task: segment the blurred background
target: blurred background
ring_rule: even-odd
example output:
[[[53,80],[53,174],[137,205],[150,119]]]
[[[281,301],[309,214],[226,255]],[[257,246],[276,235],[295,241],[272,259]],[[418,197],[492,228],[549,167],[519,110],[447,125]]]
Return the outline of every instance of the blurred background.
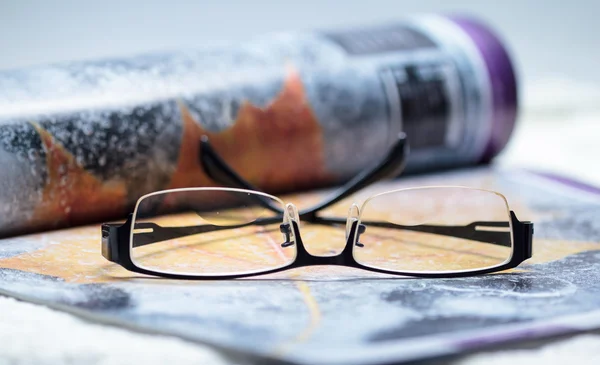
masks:
[[[115,0],[93,1],[59,0],[50,2],[42,0],[0,0],[0,47],[3,51],[0,60],[0,69],[18,68],[43,63],[128,55],[151,51],[196,47],[225,42],[239,42],[267,33],[282,31],[297,31],[369,25],[397,19],[413,14],[434,12],[471,14],[489,23],[506,42],[515,59],[520,76],[526,87],[539,80],[566,79],[584,84],[599,84],[600,39],[597,16],[600,11],[600,2],[593,0],[564,1],[556,0],[509,0],[498,2],[474,0],[422,0],[418,1],[398,0],[326,0],[282,1],[270,0],[170,1],[148,0],[119,1]]]
[[[420,13],[468,13],[491,25],[508,47],[515,63],[520,83],[521,119],[514,138],[500,160],[512,164],[540,166],[540,161],[548,168],[600,183],[600,174],[588,168],[590,150],[597,151],[595,136],[600,136],[600,127],[596,127],[596,110],[600,104],[600,27],[596,16],[600,11],[600,2],[592,0],[566,1],[555,0],[533,1],[422,0],[418,1],[396,0],[331,0],[277,1],[273,0],[169,1],[145,0],[124,1],[26,0],[16,1],[0,0],[0,69],[10,69],[67,60],[81,60],[130,55],[154,51],[202,47],[220,43],[239,42],[271,32],[340,28],[381,23]]]

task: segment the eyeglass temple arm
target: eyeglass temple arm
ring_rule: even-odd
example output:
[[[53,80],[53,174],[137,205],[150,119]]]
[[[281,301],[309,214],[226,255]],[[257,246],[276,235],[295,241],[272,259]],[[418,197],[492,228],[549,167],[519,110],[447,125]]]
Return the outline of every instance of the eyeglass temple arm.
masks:
[[[396,142],[384,158],[376,165],[370,169],[360,173],[333,192],[321,202],[314,206],[303,210],[299,212],[300,217],[305,219],[314,220],[318,212],[344,199],[362,189],[372,184],[382,180],[398,176],[404,169],[406,162],[406,158],[409,152],[409,147],[405,133],[399,133]]]
[[[385,157],[374,167],[361,173],[336,190],[323,201],[317,205],[304,210],[299,213],[301,218],[307,219],[314,218],[317,212],[326,208],[353,194],[367,186],[383,179],[390,178],[399,175],[404,168],[408,151],[408,143],[405,133],[400,133],[395,144]],[[200,152],[201,150],[200,161],[205,171],[210,178],[219,183],[230,187],[241,188],[251,190],[259,190],[240,176],[224,161],[212,147],[207,136],[202,136]],[[271,203],[270,200],[257,195],[255,197],[258,202],[272,211],[283,215],[282,210]]]
[[[155,223],[149,222],[135,223],[134,230],[144,230],[135,234],[135,240],[131,247],[137,247],[168,240],[197,234],[241,228],[254,225],[259,226],[274,224],[281,221],[280,217],[269,217],[242,224],[225,226],[207,225],[188,226],[178,227],[163,227]],[[110,261],[118,262],[118,256],[119,248],[123,245],[128,246],[131,244],[129,235],[131,231],[132,215],[130,215],[127,221],[123,224],[114,224],[106,223],[102,225],[102,255]],[[288,242],[290,238],[289,233],[289,229],[286,224],[280,224],[280,231],[286,235]]]
[[[479,221],[463,226],[424,225],[412,226],[408,226],[395,224],[390,222],[374,221],[361,221],[362,231],[368,227],[377,227],[422,232],[466,239],[498,245],[502,246],[511,247],[511,242],[505,241],[507,231],[496,231],[493,229],[504,228],[509,228],[509,222]],[[533,229],[533,223],[529,222],[520,222],[512,210],[511,213],[512,226],[515,240],[521,240],[524,244],[528,253],[527,257],[531,257]],[[332,218],[318,217],[314,223],[329,224],[345,224],[347,219],[341,218]]]
[[[201,137],[200,146],[200,152],[199,159],[204,170],[211,179],[221,184],[229,187],[250,190],[261,191],[244,179],[231,168],[212,147],[207,136],[205,135]],[[283,210],[274,204],[271,199],[258,195],[252,195],[252,199],[267,209],[280,215],[283,215]]]

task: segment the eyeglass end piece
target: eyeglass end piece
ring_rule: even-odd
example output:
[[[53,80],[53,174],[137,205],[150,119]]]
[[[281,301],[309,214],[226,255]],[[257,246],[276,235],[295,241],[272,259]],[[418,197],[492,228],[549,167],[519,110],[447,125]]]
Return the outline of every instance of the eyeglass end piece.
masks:
[[[118,226],[111,224],[102,224],[101,229],[102,236],[101,237],[101,255],[109,261],[117,263],[119,262],[118,253]]]

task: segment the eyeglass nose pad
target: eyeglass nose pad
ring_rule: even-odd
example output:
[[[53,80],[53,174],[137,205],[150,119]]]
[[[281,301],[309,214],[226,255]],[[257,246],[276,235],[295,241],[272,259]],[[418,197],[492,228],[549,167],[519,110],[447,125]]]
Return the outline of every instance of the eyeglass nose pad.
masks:
[[[284,222],[285,223],[291,223],[291,219],[299,223],[300,219],[299,220],[299,215],[297,207],[292,203],[287,203],[285,207]]]
[[[292,221],[299,222],[299,215],[298,210],[294,204],[288,203],[285,207],[283,217],[283,223],[280,227],[280,229],[283,234],[284,244],[283,242],[282,247],[287,247],[295,244],[296,240],[295,233],[293,228]]]
[[[354,222],[359,220],[360,212],[358,205],[355,203],[353,203],[348,212],[348,216],[346,224],[346,241],[350,235],[350,231]]]

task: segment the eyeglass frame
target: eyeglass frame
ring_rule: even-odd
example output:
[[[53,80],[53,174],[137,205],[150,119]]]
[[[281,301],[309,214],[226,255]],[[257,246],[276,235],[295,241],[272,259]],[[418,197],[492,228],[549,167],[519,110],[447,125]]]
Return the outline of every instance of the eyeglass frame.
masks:
[[[374,167],[358,175],[336,190],[319,204],[299,212],[293,204],[286,204],[284,211],[273,205],[270,196],[281,202],[279,198],[266,194],[255,188],[234,171],[218,154],[211,146],[208,137],[202,136],[199,158],[204,170],[211,179],[226,187],[190,188],[157,191],[151,195],[178,191],[209,190],[220,190],[252,193],[256,203],[280,215],[270,218],[269,225],[282,221],[280,229],[287,239],[282,245],[288,243],[296,245],[296,257],[290,263],[280,267],[247,273],[216,275],[193,275],[151,270],[136,265],[131,257],[134,213],[130,213],[124,224],[103,223],[101,227],[102,239],[102,256],[132,272],[173,279],[196,280],[215,280],[234,279],[265,275],[307,266],[331,265],[355,268],[383,274],[424,278],[454,278],[487,274],[515,268],[524,261],[532,257],[533,223],[526,221],[519,221],[514,211],[510,210],[511,246],[512,254],[510,259],[501,264],[486,268],[436,272],[405,272],[375,268],[357,262],[353,254],[353,246],[360,243],[354,238],[364,232],[365,225],[349,216],[345,219],[318,217],[318,212],[340,201],[367,186],[384,179],[398,176],[405,166],[408,145],[405,134],[400,133],[395,144],[382,161]],[[329,225],[346,224],[347,235],[346,243],[341,253],[333,256],[314,256],[307,251],[300,235],[299,221]],[[146,237],[153,241],[141,245],[159,242],[165,239],[258,224],[254,222],[237,226],[221,226],[211,229],[207,228],[216,226],[163,227],[149,222],[138,222],[135,228],[152,230]],[[463,237],[468,229],[468,236],[472,238],[474,228],[481,225],[505,227],[504,222],[473,222],[465,226],[437,226],[449,230],[444,235],[458,237]],[[482,236],[498,233],[493,231],[478,232]],[[402,227],[418,230],[413,227]],[[293,234],[294,242],[290,241]],[[145,197],[140,197],[138,203]]]

